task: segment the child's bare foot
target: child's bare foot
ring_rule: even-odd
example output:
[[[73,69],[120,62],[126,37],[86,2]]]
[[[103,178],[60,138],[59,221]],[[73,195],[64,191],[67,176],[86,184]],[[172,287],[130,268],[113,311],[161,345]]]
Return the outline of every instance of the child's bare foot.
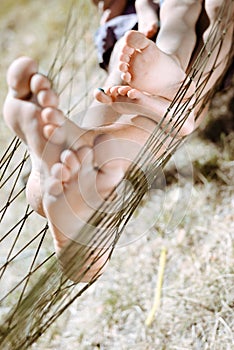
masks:
[[[136,0],[135,5],[138,18],[138,31],[142,33],[148,38],[153,38],[156,34],[159,28],[158,25],[158,17],[156,9],[154,5],[151,0]]]
[[[130,31],[125,36],[125,44],[123,45],[122,52],[120,56],[120,63],[119,68],[122,73],[122,79],[132,87],[152,95],[161,96],[169,100],[172,100],[186,76],[185,72],[181,68],[177,59],[164,53],[150,40],[145,37],[145,35],[136,31]],[[187,91],[185,98],[190,96],[194,89]]]
[[[176,104],[171,108],[170,112],[166,113],[170,105],[169,101],[162,97],[154,96],[142,92],[136,89],[129,86],[115,86],[109,89],[106,89],[106,95],[112,98],[112,108],[121,113],[137,115],[141,115],[142,117],[146,117],[161,125],[161,127],[166,127],[165,131],[169,131],[173,134],[177,133],[177,137],[182,137],[189,134],[194,131],[194,116],[192,111],[188,117],[185,122],[183,113],[178,114],[173,116],[174,110],[178,109]],[[190,105],[192,107],[194,101],[191,99]],[[186,106],[186,113],[189,107],[189,106]]]
[[[60,262],[65,272],[69,278],[77,282],[81,280],[85,282],[90,280],[103,272],[103,267],[108,259],[110,252],[110,244],[101,243],[101,239],[105,243],[105,231],[99,242],[94,235],[94,231],[90,225],[90,234],[82,235],[78,235],[79,231],[88,220],[91,215],[96,211],[104,200],[123,177],[124,173],[121,159],[117,158],[119,151],[119,142],[106,135],[99,135],[94,141],[93,148],[85,146],[76,151],[66,150],[62,152],[59,162],[55,164],[51,169],[50,174],[46,181],[45,192],[43,199],[43,203],[45,210],[55,242],[56,251]],[[68,262],[72,261],[72,267]],[[75,259],[71,260],[75,255]]]
[[[58,98],[51,88],[49,80],[44,76],[37,73],[38,68],[36,63],[32,59],[25,57],[21,57],[13,62],[8,71],[7,76],[7,80],[9,87],[9,92],[6,99],[3,112],[6,123],[27,145],[30,155],[32,163],[32,171],[29,178],[26,191],[28,200],[31,205],[39,214],[43,215],[42,201],[43,180],[47,175],[51,167],[59,158],[61,151],[66,147],[74,145],[78,148],[82,144],[80,137],[84,132],[71,122],[66,120],[63,114],[58,108]],[[83,141],[88,143],[89,136],[85,135]]]

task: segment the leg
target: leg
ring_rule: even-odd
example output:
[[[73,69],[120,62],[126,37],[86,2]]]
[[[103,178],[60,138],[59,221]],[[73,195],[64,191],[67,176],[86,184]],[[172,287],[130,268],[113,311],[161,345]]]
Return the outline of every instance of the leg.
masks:
[[[159,26],[159,21],[157,13],[158,7],[158,5],[155,5],[152,0],[136,0],[135,5],[136,11],[138,18],[138,31],[142,33],[147,37],[149,38],[153,38],[156,34],[158,30]]]
[[[104,0],[102,6],[103,13],[101,19],[101,24],[103,24],[115,17],[116,17],[122,14],[127,4],[127,0]],[[97,0],[93,0],[94,5],[98,5],[99,2],[101,2]]]
[[[197,74],[194,78],[196,86],[196,93],[199,97],[200,103],[197,104],[193,113],[197,116],[196,123],[196,128],[205,119],[209,105],[208,102],[201,114],[200,109],[204,102],[204,98],[213,89],[216,83],[225,71],[228,59],[231,53],[233,42],[233,25],[234,5],[233,1],[228,2],[224,2],[221,0],[206,0],[204,2],[201,15],[197,24],[197,32],[198,38],[196,47],[194,51],[190,66],[193,70],[193,66],[200,54],[203,55],[201,59],[204,63]]]
[[[202,73],[203,79],[201,80],[205,80],[209,77],[208,81],[204,85],[202,93],[203,97],[210,89],[212,89],[219,78],[223,73],[227,64],[229,55],[231,51],[233,43],[233,33],[234,25],[233,21],[234,11],[234,4],[232,0],[229,6],[225,5],[225,3],[221,0],[205,0],[205,11],[208,17],[210,22],[208,27],[205,31],[203,35],[203,40],[205,44],[205,54],[209,57]],[[219,17],[221,19],[219,22]]]
[[[164,0],[160,10],[160,18],[161,26],[156,43],[160,50],[177,59],[180,64],[182,69],[186,72],[196,41],[196,36],[195,29],[196,23],[201,12],[202,4],[202,0]]]

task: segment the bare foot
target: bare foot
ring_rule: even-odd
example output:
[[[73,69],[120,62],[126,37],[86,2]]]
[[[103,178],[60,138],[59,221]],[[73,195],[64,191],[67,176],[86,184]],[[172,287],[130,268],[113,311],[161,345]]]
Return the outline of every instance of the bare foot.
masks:
[[[101,230],[101,236],[98,240],[94,234],[96,230],[90,226],[89,233],[84,235],[78,233],[89,218],[100,206],[104,200],[110,193],[113,187],[117,185],[124,175],[121,159],[118,158],[119,150],[119,142],[106,135],[99,135],[94,142],[93,148],[85,146],[76,151],[66,150],[62,152],[59,162],[55,164],[51,169],[50,175],[46,181],[46,189],[43,201],[46,214],[49,220],[50,228],[54,237],[56,250],[59,260],[66,275],[71,279],[76,282],[82,281],[87,282],[101,274],[108,259],[111,251],[111,242],[105,243],[105,231]]]
[[[125,36],[125,44],[123,45],[122,52],[120,56],[120,63],[119,68],[122,73],[122,79],[132,87],[152,95],[161,96],[169,100],[172,100],[182,83],[186,77],[185,73],[181,68],[179,62],[171,56],[167,55],[158,48],[155,43],[145,37],[145,35],[136,31],[130,31]],[[186,92],[185,98],[189,97],[195,89],[193,87]]]
[[[66,147],[75,146],[77,149],[81,144],[89,143],[88,139],[91,140],[92,135],[87,136],[84,131],[71,122],[66,120],[63,114],[58,108],[58,98],[51,88],[49,80],[44,76],[37,73],[38,69],[37,65],[32,59],[25,57],[21,57],[13,62],[8,71],[7,76],[9,91],[4,104],[3,112],[6,123],[23,141],[27,146],[30,154],[32,165],[32,171],[28,180],[26,192],[28,201],[31,205],[39,214],[44,215],[42,204],[43,181],[47,176],[52,165],[59,160],[60,153]],[[84,134],[83,142],[80,138]]]
[[[86,267],[75,265],[73,272],[69,271],[69,277],[76,281],[81,277],[82,281],[88,281],[102,271],[102,267],[110,253],[110,247],[95,245],[93,236],[75,237],[79,230],[110,193],[123,176],[129,162],[123,159],[125,150],[121,148],[122,139],[117,140],[111,136],[105,135],[100,135],[100,130],[87,132],[65,118],[63,114],[58,108],[58,97],[51,89],[49,79],[37,73],[37,64],[28,57],[21,57],[10,66],[7,77],[9,92],[4,105],[4,118],[9,127],[24,141],[28,148],[32,163],[32,171],[27,186],[27,198],[32,207],[40,214],[48,218],[54,240],[55,247],[63,268],[67,272],[70,257],[82,246],[77,255],[80,261],[84,258],[90,269],[85,271]],[[63,251],[69,245],[69,254],[63,255]]]
[[[182,137],[193,132],[195,127],[193,108],[194,99],[191,99],[189,105],[186,104],[185,112],[175,113],[178,105],[175,105],[168,111],[170,105],[169,101],[161,97],[149,95],[129,86],[115,86],[106,90],[107,96],[111,97],[113,102],[111,107],[121,113],[129,113],[149,118],[158,124],[168,132],[178,137]],[[191,111],[187,117],[185,115],[188,111],[190,105]]]
[[[159,23],[157,12],[155,7],[152,1],[144,0],[136,0],[135,4],[137,16],[138,16],[138,31],[142,33],[148,38],[153,38],[156,34],[159,28],[158,25],[158,21]]]

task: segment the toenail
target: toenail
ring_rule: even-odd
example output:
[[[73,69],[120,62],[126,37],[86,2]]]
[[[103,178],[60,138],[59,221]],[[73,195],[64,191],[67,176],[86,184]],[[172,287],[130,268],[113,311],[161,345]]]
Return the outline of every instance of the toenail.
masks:
[[[104,89],[100,87],[97,88],[97,89],[102,92],[105,93]]]

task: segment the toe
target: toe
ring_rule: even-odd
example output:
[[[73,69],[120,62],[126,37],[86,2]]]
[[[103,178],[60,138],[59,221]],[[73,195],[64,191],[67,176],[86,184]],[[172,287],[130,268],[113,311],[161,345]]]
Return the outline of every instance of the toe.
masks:
[[[119,66],[119,70],[122,72],[128,72],[129,66],[128,64],[124,62],[120,62]]]
[[[75,153],[70,150],[65,150],[61,153],[60,157],[60,161],[62,162],[56,163],[54,164],[51,169],[51,175],[47,182],[47,189],[48,193],[54,196],[58,196],[59,195],[64,191],[64,187],[79,170],[80,166],[80,164],[75,154]]]
[[[10,66],[7,73],[7,82],[9,86],[13,91],[14,93],[14,97],[19,98],[27,98],[30,93],[30,81],[32,76],[36,73],[37,73],[38,67],[35,61],[34,62],[31,58],[25,57],[21,57],[17,59],[10,65]]]
[[[49,90],[42,90],[38,93],[37,98],[38,102],[41,107],[58,107],[59,102],[59,98],[58,97],[53,90],[47,89]]]
[[[34,74],[31,79],[30,84],[31,91],[35,94],[37,94],[42,90],[47,90],[51,88],[51,84],[47,77],[44,76],[40,74]]]
[[[71,171],[65,164],[61,163],[56,163],[52,166],[51,171],[51,175],[56,179],[62,182],[66,182],[70,180],[71,176]]]
[[[121,74],[121,79],[127,83],[130,83],[131,81],[131,74],[128,72],[124,73]]]
[[[118,89],[118,93],[122,96],[127,96],[125,95],[129,94],[127,93],[133,89],[129,86],[120,86]]]
[[[110,88],[109,91],[110,95],[114,98],[118,96],[119,94],[118,89],[119,91],[120,86],[114,86]]]
[[[55,108],[49,107],[42,109],[41,115],[42,119],[45,124],[53,124],[59,126],[61,126],[64,122],[65,120],[64,115],[62,111]]]
[[[140,99],[143,95],[139,90],[135,89],[129,89],[129,92],[128,90],[127,94],[130,99]]]
[[[66,136],[62,128],[52,124],[48,124],[43,127],[43,134],[46,139],[50,142],[57,145],[60,145],[64,143],[66,139]]]
[[[112,87],[109,87],[105,89],[105,94],[109,96],[110,98],[111,96],[111,91]]]
[[[121,62],[129,63],[130,61],[130,56],[126,54],[122,53],[119,58]]]
[[[64,124],[65,120],[63,113],[59,110],[54,108],[49,107],[44,109],[43,109],[41,113],[42,122],[44,123],[43,132],[43,136],[49,141],[55,144],[60,145],[64,142],[65,142],[66,136],[62,126]]]
[[[50,195],[55,196],[59,196],[63,191],[63,185],[61,181],[52,176],[47,180],[46,187],[46,192]]]
[[[125,45],[122,50],[122,55],[126,55],[129,56],[134,55],[132,54],[136,51],[135,50],[134,48],[127,45]]]
[[[112,101],[111,97],[107,95],[103,89],[99,88],[97,89],[95,89],[94,94],[95,99],[100,102],[103,103],[108,103],[112,102]]]
[[[61,157],[60,158],[62,163],[68,168],[69,168],[72,173],[73,174],[78,172],[80,168],[80,164],[78,160],[78,159],[73,151],[69,150],[65,150],[61,153]]]
[[[127,45],[128,46],[133,49],[136,50],[142,50],[146,48],[146,47],[150,45],[151,41],[145,37],[145,35],[137,31],[131,31],[126,34],[125,38]]]

